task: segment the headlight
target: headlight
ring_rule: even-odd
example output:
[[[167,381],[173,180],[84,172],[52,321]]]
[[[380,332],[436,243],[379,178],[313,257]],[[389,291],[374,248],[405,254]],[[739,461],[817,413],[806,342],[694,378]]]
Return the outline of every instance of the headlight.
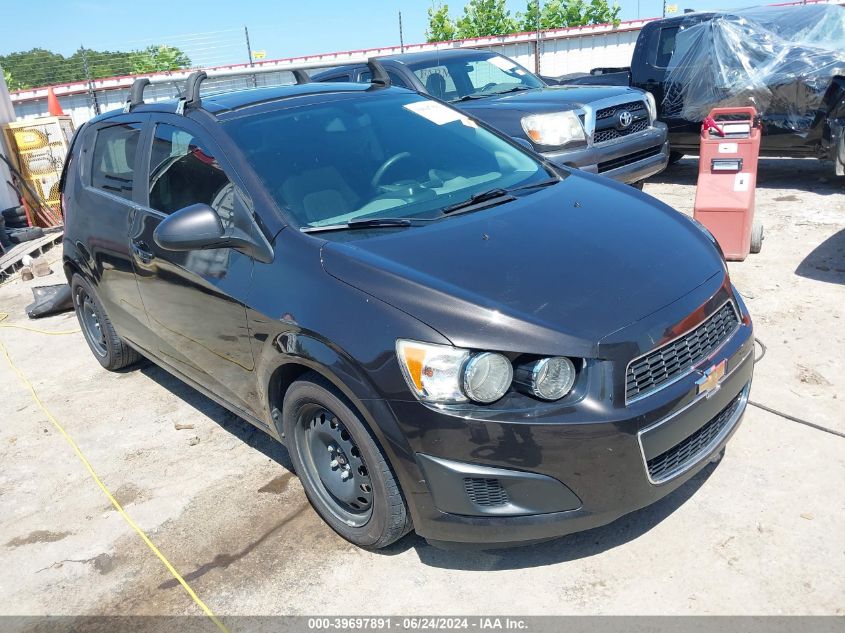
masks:
[[[461,390],[463,365],[470,355],[469,351],[449,346],[429,344],[399,339],[397,343],[397,355],[406,381],[414,394],[421,400],[433,402],[465,402],[468,398]]]
[[[584,130],[579,118],[573,111],[566,111],[549,114],[530,115],[521,119],[521,124],[525,132],[534,143],[546,146],[563,146],[574,141],[581,141],[585,140]]]
[[[486,352],[474,354],[467,350],[444,345],[438,345],[399,339],[397,343],[397,354],[404,377],[410,389],[422,401],[440,403],[456,403],[471,400],[486,404],[500,399],[510,388],[513,378],[513,370],[510,360],[501,354]]]
[[[471,399],[481,403],[491,403],[501,398],[510,387],[513,377],[513,369],[509,360],[500,354],[487,352],[475,355],[467,363],[463,373],[463,390]]]
[[[569,358],[563,357],[552,357],[542,359],[522,365],[518,368],[515,377],[515,382],[530,393],[545,400],[557,400],[564,397],[571,390],[574,385],[576,374],[575,366]]]
[[[654,122],[657,118],[657,110],[655,98],[651,92],[646,91],[645,94],[648,112],[649,112],[650,122]]]

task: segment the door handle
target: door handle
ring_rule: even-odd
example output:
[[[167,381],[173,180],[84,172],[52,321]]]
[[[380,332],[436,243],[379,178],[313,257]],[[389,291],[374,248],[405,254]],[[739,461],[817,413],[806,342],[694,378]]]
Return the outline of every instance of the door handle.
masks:
[[[131,244],[131,249],[134,255],[144,264],[149,264],[155,257],[154,253],[150,250],[148,245],[142,241],[133,241]]]

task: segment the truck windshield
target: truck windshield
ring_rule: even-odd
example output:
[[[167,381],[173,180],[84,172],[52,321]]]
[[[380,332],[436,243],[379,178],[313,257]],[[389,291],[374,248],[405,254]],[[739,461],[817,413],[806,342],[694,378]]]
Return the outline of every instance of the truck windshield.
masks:
[[[225,129],[239,147],[271,195],[300,228],[328,226],[366,219],[390,218],[431,219],[443,216],[443,209],[494,188],[509,188],[547,181],[553,175],[536,159],[485,129],[460,112],[435,101],[399,90],[375,93],[338,94],[319,103],[243,116],[224,123]]]
[[[476,58],[471,60],[446,58],[439,61],[421,62],[410,67],[432,96],[449,101],[484,97],[522,89],[537,89],[543,87],[543,83],[535,76],[524,68],[509,59],[497,54],[492,54],[485,58]]]

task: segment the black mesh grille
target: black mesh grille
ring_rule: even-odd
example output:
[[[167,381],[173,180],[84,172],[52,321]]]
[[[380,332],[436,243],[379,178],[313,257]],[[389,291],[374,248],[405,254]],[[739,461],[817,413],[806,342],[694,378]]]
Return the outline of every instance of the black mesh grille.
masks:
[[[593,143],[596,144],[623,137],[634,133],[643,131],[649,129],[649,124],[648,119],[642,119],[633,123],[629,128],[623,130],[619,130],[615,128],[610,128],[594,131],[593,136]]]
[[[632,398],[657,389],[666,382],[683,373],[706,357],[723,343],[733,332],[738,324],[738,318],[732,303],[729,302],[700,325],[690,332],[630,363],[626,375],[626,398]]]
[[[661,146],[655,146],[655,147],[644,150],[599,163],[597,168],[599,173],[615,169],[627,165],[658,155],[661,151]]]
[[[501,485],[498,479],[484,478],[464,478],[464,485],[466,493],[471,501],[477,505],[487,507],[505,505],[508,503],[508,496],[506,491]]]
[[[742,392],[712,419],[700,429],[675,446],[658,456],[647,461],[648,472],[652,480],[657,482],[667,479],[674,473],[682,469],[688,464],[697,460],[700,455],[710,449],[712,443],[726,427],[730,421],[731,416],[735,413],[740,405]]]
[[[646,109],[645,103],[642,101],[634,101],[601,109],[596,112],[596,119],[599,120],[611,117],[619,110],[629,110],[631,113]]]

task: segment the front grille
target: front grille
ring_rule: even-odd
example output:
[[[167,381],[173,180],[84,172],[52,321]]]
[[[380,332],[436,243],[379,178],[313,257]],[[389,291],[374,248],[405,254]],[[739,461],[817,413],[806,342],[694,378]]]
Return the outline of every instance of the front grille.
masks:
[[[649,126],[648,118],[633,122],[630,127],[623,130],[619,130],[615,128],[608,128],[594,131],[593,136],[593,143],[596,144],[605,142],[630,135],[631,134],[647,130]]]
[[[661,482],[672,477],[674,473],[684,470],[686,466],[698,460],[701,455],[709,451],[714,443],[730,422],[732,417],[741,405],[743,392],[739,393],[725,408],[701,428],[673,447],[661,454],[647,461],[648,474],[653,482]]]
[[[739,323],[737,314],[732,302],[727,302],[715,313],[694,329],[661,347],[631,362],[626,373],[626,399],[636,398],[659,389],[664,384],[681,375],[713,352],[732,335]]]
[[[470,500],[477,505],[488,507],[505,505],[509,502],[507,492],[501,485],[498,479],[486,478],[464,478],[464,485],[465,491]]]
[[[626,109],[633,113],[642,110],[646,109],[645,103],[642,101],[635,101],[600,109],[596,113],[596,120],[599,120],[613,116],[617,111]]]
[[[619,168],[639,161],[660,154],[661,150],[661,146],[655,146],[655,147],[644,150],[616,158],[611,160],[598,163],[597,169],[599,173]]]

